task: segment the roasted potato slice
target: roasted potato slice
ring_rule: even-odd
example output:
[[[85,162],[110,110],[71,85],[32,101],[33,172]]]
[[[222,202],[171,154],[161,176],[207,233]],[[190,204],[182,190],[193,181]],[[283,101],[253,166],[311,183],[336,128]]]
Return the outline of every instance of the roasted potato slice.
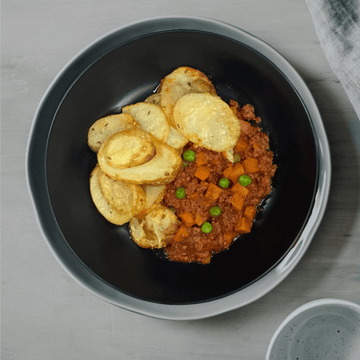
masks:
[[[173,110],[176,103],[182,96],[191,93],[210,93],[216,96],[216,92],[215,88],[207,76],[200,71],[189,67],[179,67],[163,79],[161,90],[161,106],[168,119],[169,124],[175,128],[177,128],[173,118]]]
[[[157,105],[144,102],[140,102],[135,104],[122,107],[122,110],[123,113],[131,115],[135,121],[139,124],[142,129],[152,134],[161,141],[165,141],[168,137],[170,131],[168,122],[166,116],[161,107]]]
[[[146,195],[144,190],[141,185],[127,184],[123,182],[115,180],[109,177],[101,171],[100,171],[98,175],[98,181],[100,189],[104,197],[109,205],[113,208],[117,210],[119,214],[138,214],[145,209],[146,203]]]
[[[150,185],[143,185],[143,188],[145,192],[146,198],[146,203],[145,207],[147,211],[148,210],[157,205],[161,202],[164,196],[166,189],[166,185],[156,185],[158,186]]]
[[[174,119],[178,130],[187,138],[194,143],[207,149],[219,152],[228,151],[236,145],[241,131],[240,122],[231,109],[221,98],[207,93],[200,94],[196,93],[192,93],[184,96],[177,101],[174,110]]]
[[[137,215],[136,211],[132,211],[126,214],[121,213],[107,202],[99,186],[98,177],[101,172],[99,165],[97,165],[91,173],[89,182],[90,188],[90,193],[93,201],[97,209],[101,214],[105,218],[110,222],[116,225],[122,225],[130,221],[133,217]]]
[[[169,135],[166,141],[167,144],[172,147],[178,150],[180,150],[187,144],[189,140],[181,134],[181,133],[171,126],[170,125],[170,130]]]
[[[166,141],[167,144],[178,150],[180,150],[187,144],[189,140],[186,138],[172,126],[169,126],[169,133],[168,137]],[[161,92],[150,95],[145,101],[147,103],[154,104],[160,106],[161,106]]]
[[[225,158],[227,158],[230,162],[234,163],[235,160],[234,155],[234,151],[235,150],[231,149],[223,153]]]
[[[98,152],[103,142],[110,136],[117,132],[131,129],[138,126],[134,119],[128,114],[114,114],[97,120],[90,128],[88,132],[88,145],[94,152]]]
[[[131,220],[129,225],[130,229],[130,234],[134,242],[141,247],[146,248],[164,248],[167,244],[167,240],[176,233],[179,223],[179,222],[176,216],[169,208],[159,205],[158,205],[148,214],[144,217],[135,217]]]
[[[116,134],[108,139],[101,148],[98,154],[98,161],[102,171],[115,180],[125,181],[127,183],[138,184],[157,185],[166,184],[172,181],[176,176],[182,164],[182,160],[180,155],[175,149],[160,141],[152,135],[141,130],[128,130],[131,132],[145,133],[156,149],[156,155],[150,160],[139,165],[120,169],[117,167],[112,165],[108,158],[108,152],[103,151],[103,147],[108,147],[111,149],[120,148],[122,147],[113,146],[112,142],[116,140],[121,135]],[[144,159],[144,155],[137,153],[142,148],[138,147],[136,149],[132,149],[131,154],[128,158],[141,156]],[[116,152],[114,151],[113,157],[122,161],[122,151]],[[118,133],[123,134],[124,132]],[[128,163],[131,164],[130,160]]]
[[[189,140],[186,138],[172,126],[169,126],[169,134],[166,140],[166,143],[174,148],[178,150],[180,150],[187,144]],[[150,95],[145,101],[147,103],[154,104],[160,106],[161,106],[161,92]]]
[[[153,141],[153,137],[148,133],[135,127],[134,129],[122,131],[114,134],[105,141],[99,150],[97,156],[99,165],[103,171],[111,177],[113,177],[107,169],[113,169],[118,170],[140,165],[147,162],[155,156],[156,150]]]
[[[154,104],[160,106],[161,106],[161,94],[159,93],[155,93],[151,95],[145,99],[146,104],[147,103]]]

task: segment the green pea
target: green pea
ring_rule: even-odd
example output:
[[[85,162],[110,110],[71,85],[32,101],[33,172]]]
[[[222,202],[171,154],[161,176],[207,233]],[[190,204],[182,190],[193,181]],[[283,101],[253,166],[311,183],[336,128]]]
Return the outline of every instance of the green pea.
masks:
[[[184,187],[180,187],[176,189],[176,197],[180,199],[184,198],[186,194],[185,195],[185,191]]]
[[[245,174],[244,174],[240,176],[238,180],[239,182],[242,186],[246,186],[250,185],[252,181],[250,176],[249,176]]]
[[[193,162],[195,160],[196,156],[195,152],[191,150],[186,150],[183,154],[183,159],[189,162]]]
[[[230,183],[229,179],[225,178],[221,178],[218,183],[221,188],[226,188],[228,187]]]
[[[201,231],[206,234],[211,232],[212,230],[212,226],[209,222],[205,222],[201,227]]]
[[[221,208],[217,206],[215,206],[211,208],[210,209],[209,211],[210,213],[213,217],[218,217],[221,213]]]

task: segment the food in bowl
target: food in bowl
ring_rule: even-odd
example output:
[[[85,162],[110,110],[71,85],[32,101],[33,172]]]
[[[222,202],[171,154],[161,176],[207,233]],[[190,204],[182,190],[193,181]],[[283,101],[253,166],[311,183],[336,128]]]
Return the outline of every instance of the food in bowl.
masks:
[[[224,153],[213,151],[192,143],[187,144],[184,148],[183,156],[185,160],[189,153],[193,156],[180,171],[174,181],[167,185],[167,189],[164,197],[163,204],[174,209],[182,223],[178,232],[170,241],[167,246],[166,251],[170,259],[178,261],[208,263],[212,255],[228,248],[237,236],[250,232],[256,215],[260,208],[260,202],[272,192],[271,179],[275,173],[277,167],[273,163],[273,154],[269,149],[269,138],[265,133],[261,132],[259,126],[251,125],[248,121],[260,122],[260,118],[256,117],[250,104],[240,108],[236,101],[230,101],[230,107],[237,116],[241,125],[241,134],[233,150],[234,162],[230,161]],[[183,193],[178,194],[180,188]]]
[[[117,225],[129,224],[133,241],[143,248],[164,248],[167,257],[174,261],[207,264],[213,255],[228,248],[239,235],[249,233],[262,200],[272,192],[271,180],[276,170],[273,160],[273,153],[269,149],[269,138],[259,127],[260,118],[255,115],[253,106],[247,104],[241,107],[234,99],[228,105],[220,98],[208,77],[198,70],[187,67],[180,67],[164,78],[156,92],[144,101],[122,107],[122,113],[99,119],[89,128],[88,145],[97,155],[98,162],[90,177],[90,194],[99,212],[109,221]]]
[[[29,139],[27,169],[29,187],[40,225],[49,247],[66,271],[83,286],[110,303],[142,314],[169,319],[196,319],[222,313],[246,305],[266,294],[292,271],[308,248],[324,215],[331,176],[331,164],[326,136],[321,118],[311,93],[292,66],[271,47],[252,35],[230,25],[213,20],[196,18],[164,18],[144,21],[117,29],[92,44],[77,55],[54,80],[39,105]],[[152,94],[162,78],[184,63],[203,71],[210,76],[218,95],[227,103],[233,98],[241,104],[252,104],[262,119],[261,128],[268,134],[278,168],[272,180],[273,192],[257,216],[250,233],[243,235],[231,245],[229,249],[213,256],[209,265],[169,261],[162,256],[163,249],[153,251],[141,248],[131,240],[127,224],[120,226],[114,225],[101,216],[91,201],[88,184],[90,175],[96,164],[96,155],[87,145],[85,137],[92,123],[107,115],[121,113],[122,107],[142,101],[152,95],[150,101],[156,101],[160,94]],[[296,199],[296,206],[289,211],[289,198]],[[153,200],[157,191],[151,191]]]

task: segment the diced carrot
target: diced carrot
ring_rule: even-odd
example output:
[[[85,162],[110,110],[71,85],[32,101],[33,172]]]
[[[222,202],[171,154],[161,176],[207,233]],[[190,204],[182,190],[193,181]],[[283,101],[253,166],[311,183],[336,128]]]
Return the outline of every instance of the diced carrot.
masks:
[[[240,163],[236,163],[231,172],[228,174],[227,178],[229,178],[232,182],[236,183],[237,182],[240,175],[245,174],[245,171],[243,165]]]
[[[245,198],[238,193],[236,191],[232,197],[231,202],[235,210],[240,211],[243,209]]]
[[[238,182],[232,186],[231,191],[233,192],[240,193],[238,194],[245,198],[249,191],[246,187],[243,186]]]
[[[199,195],[199,193],[194,193],[188,196],[190,200],[194,200],[198,199]]]
[[[209,264],[211,260],[211,255],[208,256],[202,259],[201,263],[204,264]]]
[[[225,232],[224,234],[224,238],[227,243],[231,243],[234,239],[236,235],[236,233],[232,232]]]
[[[189,237],[189,234],[184,225],[180,225],[180,226],[177,232],[174,237],[174,241],[179,242],[188,237]]]
[[[234,148],[234,151],[237,153],[242,153],[247,148],[248,142],[244,139],[241,137],[240,137],[237,143]]]
[[[197,166],[201,166],[206,165],[209,161],[207,154],[203,151],[196,154],[196,162]]]
[[[259,171],[258,164],[258,160],[255,158],[248,158],[243,161],[243,163],[248,173],[254,173]]]
[[[194,222],[196,225],[201,226],[207,219],[207,217],[202,216],[197,213],[195,216],[195,218]]]
[[[233,169],[233,166],[231,165],[223,171],[223,173],[224,177],[228,178],[231,173]]]
[[[250,220],[252,221],[255,217],[256,213],[256,207],[254,206],[246,206],[244,210],[244,216]]]
[[[241,234],[248,233],[251,231],[252,223],[252,221],[251,221],[245,217],[241,217],[235,227],[235,231],[236,231]]]
[[[209,198],[213,201],[217,200],[219,197],[221,193],[222,189],[214,184],[212,183],[210,183],[208,188],[205,194],[206,199],[207,198]]]
[[[179,216],[182,220],[185,226],[190,227],[193,225],[194,225],[194,218],[192,213],[190,212],[183,212],[179,214]]]
[[[194,175],[201,180],[205,180],[210,175],[211,171],[211,169],[209,167],[205,166],[202,166],[198,167]]]

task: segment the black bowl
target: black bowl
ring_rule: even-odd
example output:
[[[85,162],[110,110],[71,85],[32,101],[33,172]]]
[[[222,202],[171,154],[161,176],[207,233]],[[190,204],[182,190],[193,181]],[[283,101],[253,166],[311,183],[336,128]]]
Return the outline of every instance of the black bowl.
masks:
[[[241,293],[277,268],[306,232],[306,247],[297,254],[294,267],[311,240],[323,215],[327,200],[330,177],[330,159],[327,140],[317,108],[307,88],[295,71],[277,52],[260,40],[236,28],[213,20],[194,18],[164,18],[148,20],[114,31],[91,45],[74,58],[57,77],[45,95],[36,114],[28,148],[27,170],[29,183],[41,226],[56,257],[76,280],[107,300],[129,309],[154,316],[171,318],[202,317],[222,312],[241,305]],[[91,200],[88,183],[90,174],[96,163],[96,155],[87,147],[87,131],[95,120],[108,114],[119,112],[123,105],[142,101],[153,92],[163,77],[179,66],[188,66],[201,70],[211,78],[219,95],[226,101],[233,99],[242,104],[251,103],[262,120],[261,127],[268,135],[278,169],[273,179],[273,192],[267,200],[250,233],[239,238],[228,250],[214,256],[209,265],[175,263],[159,256],[159,252],[140,248],[129,237],[127,224],[121,227],[110,224],[99,214]],[[264,285],[263,291],[274,286],[278,280]],[[261,295],[252,291],[248,303]],[[220,306],[230,299],[237,299],[234,303]],[[197,309],[189,316],[189,309]]]

